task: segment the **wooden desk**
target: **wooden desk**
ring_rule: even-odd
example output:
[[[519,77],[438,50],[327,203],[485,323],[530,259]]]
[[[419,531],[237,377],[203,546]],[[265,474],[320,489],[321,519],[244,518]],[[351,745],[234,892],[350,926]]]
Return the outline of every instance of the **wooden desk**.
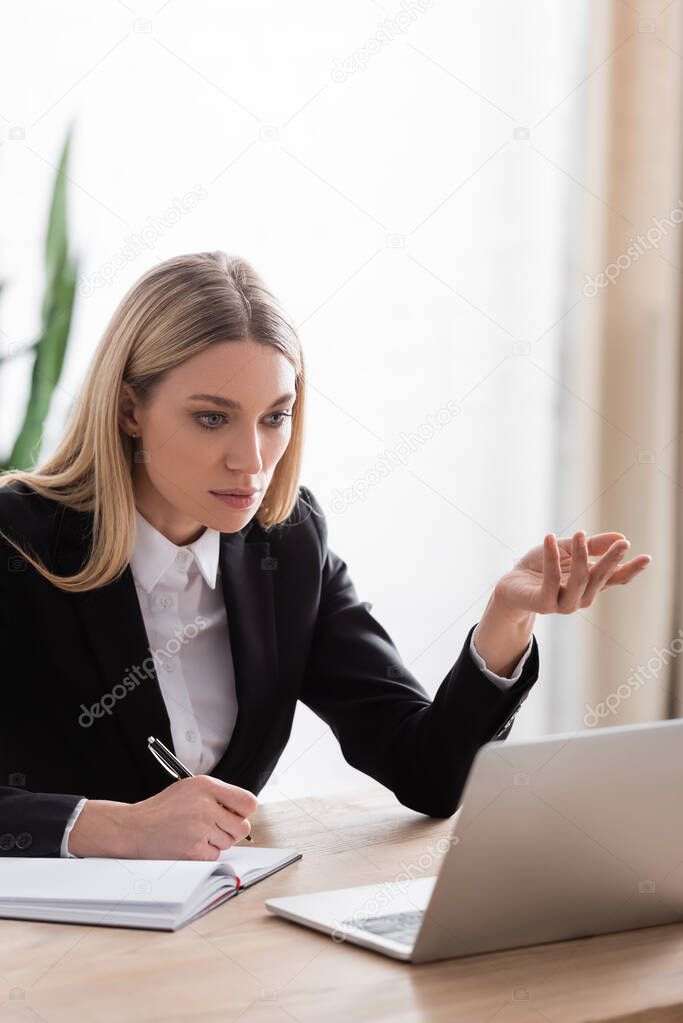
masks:
[[[176,933],[0,920],[0,1022],[177,1023],[326,1023],[368,1021],[493,1021],[499,1023],[625,1020],[636,1023],[683,1021],[683,923],[415,966],[393,960],[273,916],[263,906],[266,897],[387,880],[409,867],[413,876],[435,873],[435,869],[418,870],[419,855],[450,830],[453,822],[429,819],[400,806],[388,791],[373,785],[349,796],[289,800],[261,805],[251,820],[258,844],[299,848],[304,858]]]

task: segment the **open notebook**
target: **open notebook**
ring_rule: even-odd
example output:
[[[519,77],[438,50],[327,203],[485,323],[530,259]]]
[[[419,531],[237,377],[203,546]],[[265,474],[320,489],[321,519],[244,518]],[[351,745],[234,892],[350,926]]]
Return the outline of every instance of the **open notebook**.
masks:
[[[75,858],[3,857],[0,861],[0,917],[176,931],[241,891],[302,857],[295,849],[235,846],[221,852],[219,859],[214,861],[119,859],[91,857]]]

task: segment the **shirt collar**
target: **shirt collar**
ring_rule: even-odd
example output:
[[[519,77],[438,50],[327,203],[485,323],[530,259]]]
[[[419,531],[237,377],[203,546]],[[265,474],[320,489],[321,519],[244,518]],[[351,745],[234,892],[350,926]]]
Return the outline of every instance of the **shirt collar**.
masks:
[[[177,546],[153,526],[136,508],[136,537],[134,547],[130,560],[131,569],[135,578],[147,592],[151,591],[166,571],[174,562],[180,552],[190,551],[209,588],[214,589],[216,585],[220,546],[220,531],[207,527],[198,539],[189,545]],[[189,560],[183,570],[187,570],[193,561]]]

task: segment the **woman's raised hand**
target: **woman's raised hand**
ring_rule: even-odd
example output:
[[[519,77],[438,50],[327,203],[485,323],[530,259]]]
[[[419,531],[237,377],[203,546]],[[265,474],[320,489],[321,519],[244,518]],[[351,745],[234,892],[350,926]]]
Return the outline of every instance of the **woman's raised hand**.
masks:
[[[523,613],[536,612],[542,614],[568,614],[591,605],[599,592],[610,586],[627,584],[648,566],[653,559],[648,555],[640,555],[620,564],[631,544],[622,533],[612,532],[598,533],[588,537],[581,529],[571,537],[558,539],[553,533],[546,535],[544,542],[528,551],[496,585],[496,595],[501,605],[512,611]]]

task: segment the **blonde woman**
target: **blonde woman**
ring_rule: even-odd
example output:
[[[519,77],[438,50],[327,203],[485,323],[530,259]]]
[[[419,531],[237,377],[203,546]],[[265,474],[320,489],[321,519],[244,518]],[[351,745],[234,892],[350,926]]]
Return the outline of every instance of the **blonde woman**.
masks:
[[[444,818],[455,813],[474,754],[484,742],[507,737],[514,715],[538,677],[538,648],[532,633],[536,612],[565,614],[590,605],[602,588],[631,581],[651,561],[646,555],[621,563],[629,544],[619,532],[559,539],[551,533],[496,584],[481,620],[470,629],[457,659],[431,701],[366,603],[359,600],[344,561],[328,547],[325,515],[312,492],[299,484],[305,404],[304,359],[295,328],[254,270],[244,261],[216,251],[173,257],[143,275],[123,298],[100,342],[58,448],[41,467],[0,476],[0,646],[3,656],[3,707],[0,741],[0,855],[210,859],[247,836],[259,793],[287,743],[298,699],[330,725],[348,762],[390,789],[401,803],[423,814]],[[150,734],[160,739],[196,776],[173,781],[147,749]]]

